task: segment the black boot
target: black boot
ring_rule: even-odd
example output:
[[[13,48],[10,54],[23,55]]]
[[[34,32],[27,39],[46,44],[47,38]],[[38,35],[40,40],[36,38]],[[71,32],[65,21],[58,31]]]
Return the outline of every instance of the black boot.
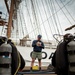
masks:
[[[32,71],[32,67],[30,67],[30,71]]]
[[[41,71],[41,67],[39,67],[39,71]]]

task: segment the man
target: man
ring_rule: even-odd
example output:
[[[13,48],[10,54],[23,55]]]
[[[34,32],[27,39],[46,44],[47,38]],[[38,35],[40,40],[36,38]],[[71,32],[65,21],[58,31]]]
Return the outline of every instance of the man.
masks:
[[[31,69],[31,71],[34,64],[36,58],[38,58],[39,68],[40,71],[41,69],[41,65],[42,53],[42,49],[44,49],[44,44],[41,40],[42,36],[40,35],[38,35],[37,38],[37,40],[34,40],[32,44],[33,50],[32,56]]]

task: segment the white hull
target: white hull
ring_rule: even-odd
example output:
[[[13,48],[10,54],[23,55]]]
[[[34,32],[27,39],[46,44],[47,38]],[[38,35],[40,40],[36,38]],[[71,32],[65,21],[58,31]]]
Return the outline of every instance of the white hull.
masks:
[[[31,59],[30,54],[33,50],[33,48],[31,47],[29,47],[17,46],[18,51],[19,51],[25,60],[26,62],[26,66],[30,66],[31,62]],[[49,58],[51,53],[55,51],[55,49],[43,49],[42,51],[46,52],[47,54],[47,58],[46,59],[42,59],[42,66],[48,66],[49,65],[51,60]],[[36,60],[34,65],[38,65],[38,61]],[[41,55],[44,56],[44,55],[45,54]]]

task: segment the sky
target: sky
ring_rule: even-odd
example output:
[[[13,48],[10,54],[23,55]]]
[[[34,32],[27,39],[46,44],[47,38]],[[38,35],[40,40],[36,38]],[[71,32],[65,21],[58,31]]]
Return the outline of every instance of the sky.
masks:
[[[13,31],[12,29],[12,37],[14,37],[14,36],[18,38],[18,37],[21,38],[28,34],[29,34],[30,38],[34,38],[39,34],[41,34],[43,37],[43,39],[47,39],[48,40],[53,39],[53,35],[55,34],[59,34],[60,33],[61,35],[67,33],[72,33],[72,35],[75,31],[73,27],[73,29],[69,31],[65,31],[66,28],[70,26],[75,24],[75,0],[33,0],[33,6],[31,5],[31,1],[29,0],[23,0],[19,7],[17,14],[18,12],[18,17],[17,21],[18,25],[16,25],[16,20],[14,20],[14,27],[15,27]],[[4,12],[3,13],[2,17],[5,18],[9,18],[7,17],[6,16],[7,12],[4,2],[4,0],[0,0],[0,11]],[[0,27],[0,30],[2,30],[2,27]],[[34,9],[33,7],[34,5]],[[16,31],[16,35],[15,33]]]

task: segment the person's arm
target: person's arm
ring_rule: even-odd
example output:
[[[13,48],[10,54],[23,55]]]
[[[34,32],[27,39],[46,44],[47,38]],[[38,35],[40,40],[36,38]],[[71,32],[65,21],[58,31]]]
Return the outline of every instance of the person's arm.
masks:
[[[35,47],[36,46],[36,42],[35,39],[32,43],[32,47]]]
[[[45,48],[43,41],[40,47],[42,47],[44,50],[44,46]]]

